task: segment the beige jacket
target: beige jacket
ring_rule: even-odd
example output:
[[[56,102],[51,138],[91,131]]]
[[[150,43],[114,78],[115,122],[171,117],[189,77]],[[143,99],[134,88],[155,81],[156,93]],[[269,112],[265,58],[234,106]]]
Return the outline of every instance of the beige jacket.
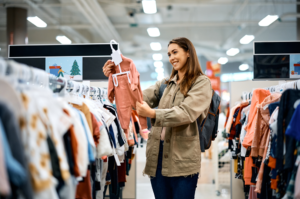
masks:
[[[155,177],[156,173],[162,128],[166,127],[164,147],[163,152],[162,175],[167,177],[184,176],[195,174],[200,172],[201,154],[198,130],[196,119],[200,116],[201,120],[200,123],[205,118],[208,112],[212,96],[212,90],[209,78],[203,75],[199,76],[185,97],[180,91],[179,83],[177,85],[177,74],[169,83],[164,92],[160,102],[158,101],[159,88],[164,80],[156,82],[156,84],[143,91],[143,100],[152,108],[159,107],[156,110],[156,118],[151,120],[153,126],[147,143],[146,156],[147,159],[144,174]]]

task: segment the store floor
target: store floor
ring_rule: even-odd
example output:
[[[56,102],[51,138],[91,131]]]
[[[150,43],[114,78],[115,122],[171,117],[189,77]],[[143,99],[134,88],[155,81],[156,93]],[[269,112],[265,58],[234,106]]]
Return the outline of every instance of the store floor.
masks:
[[[216,195],[216,186],[212,183],[214,176],[212,175],[213,161],[205,158],[203,153],[202,157],[201,170],[201,175],[199,179],[197,188],[196,190],[195,199],[209,198],[211,199],[230,198],[229,187],[229,183],[220,185],[220,189],[221,195],[219,196]],[[148,176],[143,176],[143,170],[145,165],[146,159],[145,155],[146,147],[145,144],[143,148],[139,147],[137,151],[137,199],[155,199],[151,186],[150,180]],[[226,178],[230,178],[229,173],[223,173],[218,177]]]

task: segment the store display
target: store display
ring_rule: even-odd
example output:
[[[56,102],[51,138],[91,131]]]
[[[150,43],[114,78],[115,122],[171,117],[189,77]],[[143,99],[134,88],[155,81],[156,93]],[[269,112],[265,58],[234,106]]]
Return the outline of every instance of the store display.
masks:
[[[0,168],[0,197],[21,198],[52,198],[82,198],[86,199],[99,198],[104,198],[105,191],[109,176],[112,187],[112,194],[120,193],[120,188],[124,187],[134,152],[133,148],[137,147],[138,142],[137,135],[133,136],[134,143],[130,144],[128,138],[123,131],[117,109],[110,104],[103,93],[104,88],[89,87],[80,83],[56,77],[41,70],[26,66],[13,61],[5,61],[0,58],[0,87],[5,89],[6,93],[0,96],[0,154],[1,161]],[[131,120],[136,124],[130,123],[132,130],[128,130],[128,134],[141,133],[136,128],[140,126],[138,116],[134,113]]]
[[[254,42],[254,53],[253,60],[254,66],[253,70],[254,74],[254,79],[263,79],[267,80],[274,79],[299,79],[300,75],[299,66],[300,59],[299,54],[300,54],[299,45],[299,41],[293,41],[271,42]]]
[[[299,193],[299,187],[295,186],[294,187],[300,158],[299,121],[298,123],[300,106],[299,107],[300,92],[297,88],[297,82],[289,82],[288,84],[278,86],[270,93],[271,88],[263,89],[254,89],[252,93],[252,97],[245,102],[240,103],[234,107],[231,108],[230,113],[227,117],[226,131],[229,142],[229,148],[232,152],[235,168],[237,166],[235,178],[243,180],[246,199],[259,198],[294,198],[294,193]]]
[[[24,64],[40,69],[45,70],[50,73],[57,76],[58,75],[67,79],[74,80],[107,80],[108,78],[104,75],[101,67],[98,66],[103,66],[107,60],[111,59],[111,47],[109,43],[92,43],[90,44],[73,44],[57,45],[53,44],[31,45],[12,45],[8,46],[9,50],[9,54],[8,55],[9,59],[14,60],[20,63]],[[118,44],[112,44],[113,48],[118,48]]]

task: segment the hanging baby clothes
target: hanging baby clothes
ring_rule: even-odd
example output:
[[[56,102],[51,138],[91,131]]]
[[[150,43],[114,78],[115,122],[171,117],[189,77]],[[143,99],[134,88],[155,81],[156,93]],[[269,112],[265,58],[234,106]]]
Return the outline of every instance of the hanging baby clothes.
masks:
[[[8,179],[7,170],[5,167],[5,161],[4,152],[5,154],[4,147],[4,142],[2,136],[1,136],[3,132],[1,131],[4,131],[3,128],[1,120],[0,121],[0,195],[4,196],[8,196],[10,193],[11,192],[9,183]]]
[[[108,88],[108,99],[112,102],[115,100],[117,106],[117,110],[121,125],[124,130],[126,134],[129,128],[130,119],[131,115],[131,110],[136,108],[136,101],[142,103],[143,99],[142,91],[141,89],[139,75],[134,63],[132,60],[121,55],[123,61],[122,61],[120,65],[123,72],[126,71],[130,71],[129,77],[128,79],[128,74],[119,75],[114,77],[111,73],[109,77]],[[147,118],[139,116],[140,122],[143,129],[147,129]],[[120,72],[118,67],[116,67],[114,72],[118,73]]]
[[[257,118],[257,105],[263,102],[264,99],[271,94],[270,91],[269,91],[262,89],[257,89],[253,91],[253,94],[250,108],[250,112],[248,118],[248,125],[246,126],[246,130],[247,132],[244,138],[242,145],[246,148],[251,147],[254,134],[256,118]],[[255,178],[253,179],[252,173],[256,173],[257,172],[257,168],[253,162],[253,160],[251,157],[247,157],[245,161],[245,171],[244,173],[245,185],[255,185]]]
[[[280,101],[278,119],[277,127],[278,129],[278,135],[276,153],[276,163],[277,175],[279,176],[278,185],[279,190],[287,190],[286,189],[287,184],[285,183],[291,176],[296,158],[298,156],[294,152],[296,148],[296,140],[289,136],[285,136],[285,131],[292,118],[293,114],[295,110],[294,107],[295,102],[300,99],[300,91],[296,90],[288,89],[283,93]],[[282,198],[284,193],[285,192],[281,191]]]
[[[2,120],[3,124],[3,129],[4,131],[10,147],[9,148],[13,157],[16,161],[19,164],[25,169],[22,174],[24,179],[25,178],[21,184],[21,179],[17,180],[20,185],[21,186],[17,186],[17,184],[13,183],[16,187],[15,188],[19,187],[20,188],[23,195],[26,199],[32,198],[33,196],[31,184],[26,182],[30,180],[29,170],[28,169],[26,160],[23,152],[23,147],[21,139],[21,134],[18,123],[15,116],[12,111],[8,106],[1,102],[0,105],[0,120]],[[13,196],[17,197],[16,192],[12,192]],[[1,140],[4,140],[3,136]],[[5,156],[7,154],[4,154],[4,158]],[[20,120],[21,124],[23,123]],[[19,147],[14,147],[17,146]]]
[[[280,100],[281,94],[275,93],[265,98],[263,102],[257,106],[257,112],[256,127],[254,131],[254,134],[251,149],[251,156],[254,157],[259,157],[257,156],[263,157],[264,155],[265,148],[266,144],[266,140],[268,139],[269,135],[269,126],[270,114],[268,109],[268,105],[272,103],[276,102]]]

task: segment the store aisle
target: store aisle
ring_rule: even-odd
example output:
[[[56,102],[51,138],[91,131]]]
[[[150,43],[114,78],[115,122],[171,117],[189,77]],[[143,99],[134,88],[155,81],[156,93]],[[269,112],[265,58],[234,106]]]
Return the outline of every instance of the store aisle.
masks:
[[[205,158],[203,153],[202,160],[201,177],[199,178],[198,185],[196,192],[195,199],[200,199],[204,198],[217,199],[223,198],[228,199],[230,198],[229,187],[229,185],[225,186],[222,186],[221,190],[221,194],[220,196],[216,196],[215,186],[216,185],[212,184],[213,179],[212,170],[212,160]],[[143,148],[139,147],[137,151],[137,199],[155,199],[151,186],[149,177],[147,176],[143,176],[143,171],[145,164],[146,160],[145,153],[146,149],[146,145],[144,145]]]

